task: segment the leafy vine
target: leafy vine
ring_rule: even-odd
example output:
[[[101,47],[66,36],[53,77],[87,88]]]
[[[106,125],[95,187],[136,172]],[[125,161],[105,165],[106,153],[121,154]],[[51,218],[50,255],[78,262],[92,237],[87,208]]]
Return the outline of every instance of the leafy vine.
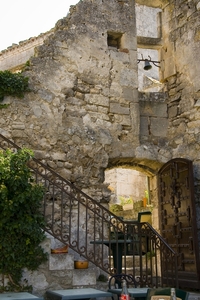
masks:
[[[15,96],[19,98],[23,98],[24,97],[24,93],[29,91],[28,84],[28,77],[23,76],[21,73],[11,73],[11,72],[7,70],[5,71],[0,71],[0,101],[3,101],[4,97],[7,96]]]
[[[41,242],[46,238],[43,229],[45,222],[41,210],[41,206],[44,193],[44,187],[35,183],[32,178],[30,170],[27,165],[27,162],[33,155],[32,151],[27,149],[22,149],[15,153],[10,150],[0,151],[0,254],[0,274],[9,279],[9,290],[23,290],[20,282],[24,268],[31,270],[36,270],[42,262],[47,261],[47,255],[41,246]]]

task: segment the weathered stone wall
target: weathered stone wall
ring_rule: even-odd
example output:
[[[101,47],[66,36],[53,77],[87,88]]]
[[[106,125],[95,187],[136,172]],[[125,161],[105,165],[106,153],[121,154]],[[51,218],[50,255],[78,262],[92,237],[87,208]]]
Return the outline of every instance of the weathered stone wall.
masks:
[[[173,67],[169,75],[168,72],[167,60],[165,61],[166,71],[165,78],[169,96],[168,112],[169,118],[169,127],[168,136],[171,137],[170,145],[172,148],[175,156],[186,156],[190,159],[198,158],[199,156],[198,152],[199,148],[198,142],[200,132],[199,109],[200,103],[199,99],[200,95],[200,83],[199,79],[200,73],[196,59],[200,52],[200,39],[199,34],[200,18],[200,12],[197,8],[198,1],[194,1],[187,3],[184,1],[178,1],[175,6],[174,1],[171,1],[164,11],[164,41],[163,50],[166,54],[166,58],[171,60]]]
[[[35,150],[35,155],[68,179],[99,201],[106,203],[109,199],[109,193],[104,185],[104,171],[107,167],[116,166],[123,163],[129,165],[143,165],[153,173],[165,162],[172,158],[180,156],[192,159],[198,167],[199,132],[198,128],[199,94],[198,68],[191,54],[197,54],[199,48],[198,27],[199,6],[196,0],[189,10],[187,19],[184,13],[184,6],[173,7],[173,1],[163,7],[162,25],[163,39],[162,57],[165,65],[163,73],[165,89],[166,93],[154,93],[138,94],[136,24],[134,1],[82,1],[71,10],[71,14],[57,23],[54,33],[46,39],[44,44],[36,49],[36,56],[30,60],[31,65],[24,74],[30,77],[31,93],[27,94],[23,100],[7,98],[4,102],[11,102],[10,107],[2,111],[0,123],[2,133],[20,145],[28,146]],[[188,34],[193,37],[192,42],[188,43]],[[169,59],[175,68],[168,68]],[[181,21],[181,25],[177,24],[177,15]],[[146,35],[146,31],[141,29],[140,34]],[[187,27],[187,34],[181,29]],[[183,31],[182,35],[174,34]],[[108,45],[108,37],[112,42]],[[156,8],[154,19],[158,12]]]
[[[38,46],[43,44],[45,39],[53,32],[53,29],[36,37],[32,37],[24,41],[21,41],[17,44],[12,44],[12,46],[7,47],[7,49],[0,51],[0,70],[20,70],[23,66],[29,59],[30,57],[34,55],[34,48]],[[137,34],[138,36],[155,37],[160,37],[161,33],[160,30],[161,24],[160,13],[161,9],[157,8],[148,7],[144,5],[136,5],[136,22]],[[73,11],[73,7],[69,11]]]
[[[159,38],[161,35],[161,23],[160,14],[161,10],[162,9],[158,8],[149,7],[145,5],[140,5],[136,3],[136,20],[137,36],[149,37],[154,38]]]
[[[111,1],[107,2],[99,1],[85,1],[79,3],[70,15],[57,23],[54,35],[45,40],[44,45],[39,47],[35,57],[30,60],[31,67],[25,73],[29,78],[32,92],[26,95],[25,99],[21,101],[14,99],[9,108],[2,113],[1,126],[3,133],[12,138],[21,145],[28,145],[35,150],[36,157],[44,160],[62,175],[82,188],[91,189],[90,194],[98,200],[105,201],[102,192],[102,184],[104,180],[103,170],[107,167],[109,159],[117,157],[135,157],[133,145],[139,145],[139,106],[137,94],[137,49],[135,27],[134,1]],[[115,34],[120,36],[120,48],[108,44],[108,37],[115,39]]]

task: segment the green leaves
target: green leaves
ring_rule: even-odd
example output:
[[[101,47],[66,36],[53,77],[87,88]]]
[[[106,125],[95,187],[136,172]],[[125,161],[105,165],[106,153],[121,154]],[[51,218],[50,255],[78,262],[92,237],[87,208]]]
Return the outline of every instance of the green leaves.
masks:
[[[0,100],[1,102],[4,98],[4,96],[15,96],[19,98],[23,98],[24,94],[24,93],[29,91],[28,84],[28,78],[23,76],[21,73],[14,73],[14,74],[7,70],[5,71],[0,71]]]
[[[33,156],[33,152],[28,149],[23,149],[14,154],[11,150],[4,151],[0,151],[0,274],[8,275],[11,279],[11,285],[16,284],[19,286],[23,268],[27,268],[31,270],[37,269],[39,265],[47,259],[47,254],[43,252],[40,243],[44,240],[45,236],[42,228],[45,222],[42,214],[41,213],[41,205],[44,193],[44,190],[42,186],[35,183],[31,175],[31,172],[27,165],[28,160]]]

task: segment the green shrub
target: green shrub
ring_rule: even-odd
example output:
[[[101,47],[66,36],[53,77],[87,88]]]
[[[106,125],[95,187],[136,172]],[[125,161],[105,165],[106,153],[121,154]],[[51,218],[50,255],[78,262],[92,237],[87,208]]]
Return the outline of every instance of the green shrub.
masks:
[[[28,77],[24,77],[21,73],[14,73],[14,74],[7,70],[5,71],[0,71],[0,101],[3,101],[5,95],[6,96],[15,96],[19,98],[23,98],[24,97],[24,93],[29,91],[28,84]]]
[[[26,166],[28,161],[34,154],[28,149],[23,149],[14,154],[11,150],[4,151],[0,150],[0,274],[6,275],[10,280],[10,285],[16,288],[21,280],[23,267],[32,270],[36,270],[42,262],[47,261],[47,255],[42,248],[40,244],[44,240],[45,236],[43,229],[45,222],[41,210],[41,205],[44,193],[43,187],[35,183],[32,178],[30,169]]]

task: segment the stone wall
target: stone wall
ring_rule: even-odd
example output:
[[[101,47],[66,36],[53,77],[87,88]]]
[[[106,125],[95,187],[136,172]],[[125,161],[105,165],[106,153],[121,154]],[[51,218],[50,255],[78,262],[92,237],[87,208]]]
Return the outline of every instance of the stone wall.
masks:
[[[45,39],[51,34],[53,33],[54,29],[47,32],[36,37],[29,38],[28,40],[22,41],[18,44],[14,44],[6,49],[0,52],[0,70],[10,70],[13,72],[17,72],[22,70],[25,64],[29,61],[30,57],[34,56],[34,49],[39,46],[43,44]],[[161,40],[161,9],[157,8],[149,7],[145,5],[140,5],[136,4],[136,28],[138,37],[144,37]],[[159,73],[157,68],[153,68],[150,72],[143,72],[143,63],[138,65],[138,76],[139,90],[143,90],[144,86],[149,92],[153,87],[153,91],[159,91],[161,87],[159,83]],[[142,48],[138,43],[138,58],[144,57],[149,59],[149,55],[153,60],[159,60],[159,52],[160,44],[154,45],[153,49],[148,49]],[[73,11],[73,7],[69,10]]]
[[[136,20],[137,36],[140,36],[154,38],[159,38],[161,35],[161,20],[160,16],[161,10],[162,9],[158,8],[149,7],[145,5],[140,5],[136,3]]]
[[[133,1],[111,1],[107,3],[100,1],[85,1],[79,3],[69,17],[59,21],[53,35],[46,39],[44,45],[37,48],[36,56],[30,60],[30,66],[25,73],[29,78],[32,92],[26,95],[24,100],[12,99],[6,99],[12,102],[9,108],[3,111],[1,122],[1,129],[6,136],[11,137],[20,145],[28,145],[35,150],[36,157],[45,160],[47,164],[56,169],[62,175],[82,188],[92,189],[90,194],[98,200],[105,201],[102,192],[102,184],[104,180],[103,170],[107,167],[109,159],[117,156],[126,157],[134,157],[134,150],[131,144],[139,145],[139,106],[137,94],[137,48],[135,28],[134,5]],[[120,44],[119,48],[108,43],[108,39],[119,39]],[[113,14],[109,15],[112,8]],[[127,21],[121,22],[122,19]]]
[[[31,92],[22,100],[7,97],[4,102],[10,102],[10,107],[1,111],[0,127],[2,133],[20,145],[30,147],[35,150],[35,155],[97,200],[103,202],[109,201],[109,193],[104,183],[104,170],[108,167],[116,166],[120,164],[144,166],[144,171],[154,175],[163,163],[175,157],[185,157],[194,161],[195,173],[195,181],[199,182],[199,73],[195,58],[198,54],[199,44],[198,24],[199,20],[199,2],[195,1],[188,7],[187,18],[184,13],[186,8],[181,1],[175,7],[173,1],[163,4],[162,22],[163,46],[161,52],[161,56],[164,62],[164,67],[161,71],[163,78],[164,93],[138,93],[136,20],[134,1],[88,1],[81,2],[73,8],[67,17],[58,21],[53,34],[47,38],[42,46],[36,48],[35,57],[30,59],[30,67],[26,68],[25,75],[29,76]],[[146,31],[140,28],[140,34],[146,35]],[[155,10],[154,19],[159,11]],[[197,188],[197,199],[199,193]]]

